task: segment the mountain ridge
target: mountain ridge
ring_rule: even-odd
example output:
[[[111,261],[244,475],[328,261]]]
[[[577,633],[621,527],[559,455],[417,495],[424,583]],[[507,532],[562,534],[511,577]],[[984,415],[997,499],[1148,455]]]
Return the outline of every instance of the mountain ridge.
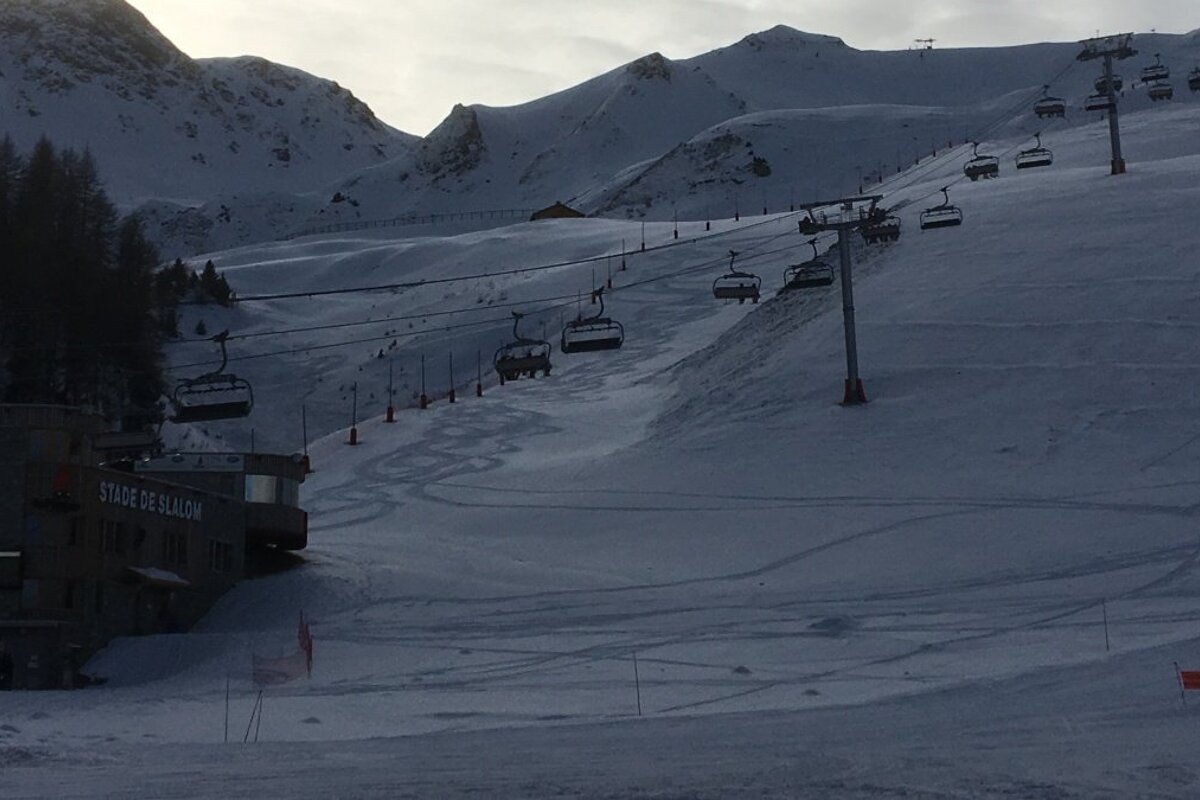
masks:
[[[554,94],[509,107],[457,104],[428,136],[417,137],[390,128],[350,92],[333,82],[256,57],[189,59],[123,0],[17,1],[0,9],[0,105],[19,145],[27,147],[43,132],[65,145],[91,148],[118,204],[140,209],[169,260],[332,225],[493,209],[539,208],[561,199],[588,213],[647,219],[728,215],[753,207],[778,208],[815,189],[846,191],[952,144],[984,136],[1008,103],[1010,119],[998,122],[1006,135],[1030,136],[1045,126],[1017,106],[1047,83],[1074,105],[1091,91],[1092,71],[1075,63],[1076,43],[1057,43],[953,50],[861,51],[839,38],[778,25],[690,59],[670,59],[655,51]],[[1143,52],[1160,52],[1179,66],[1200,58],[1200,42],[1192,35],[1139,35]],[[1123,107],[1148,107],[1145,95],[1127,89]],[[1095,118],[1074,110],[1059,127],[1086,124]],[[789,154],[802,145],[813,155],[800,163]],[[804,163],[801,169],[778,169],[779,164]],[[1176,102],[1192,100],[1191,93],[1178,92]]]

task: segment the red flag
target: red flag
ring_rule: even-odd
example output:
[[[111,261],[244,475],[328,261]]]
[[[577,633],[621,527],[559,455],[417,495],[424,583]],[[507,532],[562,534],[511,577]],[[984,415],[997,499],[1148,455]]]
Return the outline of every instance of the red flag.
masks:
[[[1180,670],[1179,673],[1181,685],[1184,690],[1200,690],[1200,670]]]

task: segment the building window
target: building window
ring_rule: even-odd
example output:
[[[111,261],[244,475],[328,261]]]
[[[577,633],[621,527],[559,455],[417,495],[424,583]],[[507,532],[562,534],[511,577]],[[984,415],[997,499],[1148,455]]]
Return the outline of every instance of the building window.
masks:
[[[166,566],[187,566],[187,538],[185,534],[165,532],[163,536],[162,561]]]
[[[295,480],[276,476],[248,474],[245,477],[245,489],[244,498],[247,502],[277,504],[293,507],[299,507],[299,482]]]
[[[265,503],[274,504],[278,502],[277,494],[278,490],[278,479],[273,476],[246,474],[245,479],[245,501],[252,503]]]
[[[75,609],[80,599],[78,583],[75,581],[68,581],[65,583],[64,602],[63,607],[66,609]]]
[[[125,550],[125,527],[123,523],[107,520],[101,520],[101,530],[100,549],[102,553],[113,554],[123,554]]]
[[[22,583],[21,608],[26,609],[35,609],[41,607],[40,598],[40,580],[34,579],[25,579]]]
[[[94,609],[97,614],[102,613],[104,609],[104,582],[99,580],[95,582],[94,593]]]
[[[215,541],[210,541],[210,567],[213,571],[227,573],[233,571],[233,547],[230,543]]]
[[[22,553],[18,551],[0,551],[0,589],[20,589],[22,585],[21,572]]]
[[[79,546],[83,544],[84,536],[86,528],[86,517],[78,516],[70,519],[67,537],[67,542],[68,546]]]

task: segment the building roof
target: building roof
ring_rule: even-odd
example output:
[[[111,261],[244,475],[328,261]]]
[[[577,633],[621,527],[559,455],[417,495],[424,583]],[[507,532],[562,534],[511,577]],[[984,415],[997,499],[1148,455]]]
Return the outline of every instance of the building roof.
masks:
[[[129,566],[128,571],[140,577],[146,585],[161,588],[174,589],[191,587],[191,583],[174,572],[153,567],[137,567]]]
[[[550,206],[533,213],[530,219],[534,221],[542,219],[557,218],[581,218],[587,216],[583,213],[570,207],[560,201]]]

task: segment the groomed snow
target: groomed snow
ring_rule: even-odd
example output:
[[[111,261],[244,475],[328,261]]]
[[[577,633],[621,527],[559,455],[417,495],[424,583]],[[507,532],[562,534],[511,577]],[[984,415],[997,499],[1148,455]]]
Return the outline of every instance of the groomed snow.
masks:
[[[615,275],[608,313],[624,322],[629,341],[620,352],[554,357],[552,376],[488,386],[479,399],[465,380],[458,403],[403,410],[392,427],[378,417],[388,358],[373,358],[377,343],[243,362],[261,388],[253,422],[272,441],[286,439],[302,396],[319,420],[348,419],[336,388],[360,381],[361,446],[349,448],[343,429],[310,444],[315,471],[303,489],[312,535],[302,568],[241,584],[189,635],[118,640],[88,666],[110,683],[75,693],[12,693],[0,707],[0,794],[6,797],[156,796],[539,797],[1193,797],[1200,781],[1193,706],[1182,708],[1172,663],[1200,667],[1196,601],[1200,292],[1194,217],[1200,198],[1196,107],[1149,110],[1123,118],[1129,175],[1107,175],[1105,128],[1095,124],[1046,138],[1058,158],[1053,168],[1017,175],[1011,162],[1022,138],[984,143],[1005,156],[1000,179],[950,189],[966,220],[962,228],[919,232],[916,217],[958,174],[964,154],[907,173],[889,186],[906,228],[897,244],[854,249],[859,353],[870,405],[840,407],[844,362],[838,288],[773,298],[785,267],[806,254],[793,214],[714,223],[714,238],[693,226],[674,248],[671,223],[647,225],[648,251]],[[579,219],[438,239],[311,239],[220,254],[240,295],[440,277],[604,255],[640,243],[640,225]],[[477,305],[568,294],[591,284],[589,265],[380,294],[243,305],[217,321],[239,334],[362,318],[426,314]],[[302,609],[316,639],[313,678],[267,692],[258,744],[240,744],[253,700],[248,654],[281,655],[292,649]],[[429,333],[389,351],[405,358],[409,392],[417,352],[461,362],[505,335],[502,321],[466,336]],[[732,248],[770,290],[761,305],[720,305],[709,293]],[[352,329],[296,334],[303,347],[330,344],[357,335]],[[226,677],[233,683],[231,744],[223,745]],[[278,347],[268,339],[242,341],[254,353]],[[558,310],[534,320],[554,333]]]

